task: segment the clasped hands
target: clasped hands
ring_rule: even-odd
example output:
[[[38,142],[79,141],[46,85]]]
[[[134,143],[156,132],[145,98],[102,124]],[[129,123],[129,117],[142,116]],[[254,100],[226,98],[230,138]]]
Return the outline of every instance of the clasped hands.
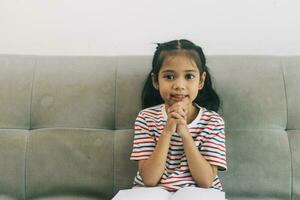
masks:
[[[183,102],[178,102],[166,109],[168,117],[164,131],[168,132],[170,134],[177,132],[181,137],[184,133],[185,134],[189,133],[187,125],[187,116],[188,112],[187,107]]]

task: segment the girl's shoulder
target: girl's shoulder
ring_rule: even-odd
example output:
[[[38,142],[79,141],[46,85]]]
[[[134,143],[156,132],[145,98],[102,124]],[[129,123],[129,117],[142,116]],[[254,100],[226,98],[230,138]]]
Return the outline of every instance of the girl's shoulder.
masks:
[[[149,117],[153,117],[157,118],[157,117],[161,116],[164,108],[164,104],[159,104],[161,105],[157,105],[147,108],[146,108],[140,111],[138,115],[143,116]]]
[[[202,111],[202,119],[206,120],[204,121],[213,122],[219,124],[224,124],[224,119],[222,115],[214,111],[206,109],[207,108],[201,107]]]

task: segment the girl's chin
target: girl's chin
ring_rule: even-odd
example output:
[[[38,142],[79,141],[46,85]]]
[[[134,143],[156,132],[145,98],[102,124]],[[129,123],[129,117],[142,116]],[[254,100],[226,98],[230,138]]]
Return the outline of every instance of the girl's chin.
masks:
[[[182,102],[183,105],[188,105],[192,103],[188,101],[174,101],[170,100],[172,101],[167,101],[164,103],[168,106],[171,106],[177,103]]]

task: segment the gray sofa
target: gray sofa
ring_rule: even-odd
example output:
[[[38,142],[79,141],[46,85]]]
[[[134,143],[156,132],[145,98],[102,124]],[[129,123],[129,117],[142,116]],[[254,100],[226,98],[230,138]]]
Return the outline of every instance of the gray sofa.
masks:
[[[119,56],[105,57],[101,56],[87,57],[0,55],[0,199],[7,200],[17,199],[24,200],[30,199],[49,200],[72,200],[111,199],[119,189],[130,188],[137,169],[137,164],[129,160],[132,145],[134,120],[140,108],[140,94],[143,82],[150,69],[151,56]],[[281,57],[277,56],[208,56],[208,62],[213,78],[214,85],[222,100],[220,113],[225,117],[228,171],[219,173],[228,198],[234,200],[269,200],[274,199],[295,200],[300,199],[300,93],[299,85],[300,77],[300,56]]]

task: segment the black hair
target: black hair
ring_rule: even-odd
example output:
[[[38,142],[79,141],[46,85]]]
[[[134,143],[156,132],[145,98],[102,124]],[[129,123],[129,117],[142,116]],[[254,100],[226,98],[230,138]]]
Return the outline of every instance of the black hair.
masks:
[[[162,43],[157,43],[157,47],[153,57],[152,64],[152,69],[149,74],[144,85],[142,92],[142,109],[164,103],[164,102],[160,95],[159,91],[154,88],[152,81],[152,74],[154,77],[158,77],[159,71],[166,57],[171,55],[175,53],[182,53],[194,60],[199,70],[201,76],[202,72],[206,72],[206,76],[203,88],[199,91],[197,96],[194,101],[198,105],[207,109],[217,112],[220,104],[220,100],[217,94],[213,88],[210,74],[207,66],[206,65],[206,59],[201,47],[196,45],[190,41],[185,39],[179,40],[173,40],[168,42]]]

